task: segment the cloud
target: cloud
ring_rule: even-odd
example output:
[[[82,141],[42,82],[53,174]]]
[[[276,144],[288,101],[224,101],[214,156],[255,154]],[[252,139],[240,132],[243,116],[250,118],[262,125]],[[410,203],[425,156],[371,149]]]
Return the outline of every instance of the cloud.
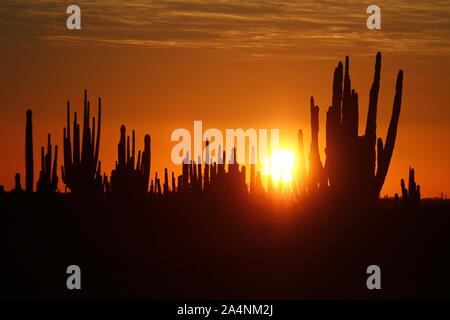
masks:
[[[11,40],[18,38],[49,42],[55,45],[101,45],[167,48],[234,49],[238,51],[249,51],[256,56],[269,56],[273,54],[289,55],[290,51],[305,56],[329,55],[324,50],[337,53],[351,49],[353,54],[362,54],[379,50],[393,54],[440,55],[444,56],[450,54],[450,5],[449,1],[382,0],[378,2],[382,10],[382,30],[366,30],[366,9],[369,4],[358,0],[337,1],[313,0],[287,1],[263,0],[198,0],[186,1],[180,0],[94,1],[78,1],[82,14],[82,30],[75,33],[66,29],[65,25],[67,1],[39,1],[15,0],[0,5],[2,32],[2,36]]]

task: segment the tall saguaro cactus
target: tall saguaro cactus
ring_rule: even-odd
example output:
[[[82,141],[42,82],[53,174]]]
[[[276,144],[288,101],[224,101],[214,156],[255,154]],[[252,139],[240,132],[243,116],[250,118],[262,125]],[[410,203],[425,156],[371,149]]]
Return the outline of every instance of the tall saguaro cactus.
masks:
[[[327,157],[326,168],[331,191],[341,199],[349,197],[356,198],[363,201],[368,201],[377,199],[384,183],[393,152],[396,136],[401,104],[403,76],[402,69],[398,73],[392,114],[385,145],[379,137],[377,141],[376,124],[376,119],[378,104],[378,96],[380,84],[381,62],[381,53],[377,53],[376,57],[374,78],[370,92],[369,107],[365,132],[364,136],[358,136],[358,95],[355,90],[351,89],[349,58],[346,57],[345,74],[341,62],[335,70],[333,84],[333,104],[327,111],[327,144],[326,153]]]
[[[90,103],[87,98],[87,92],[85,89],[84,94],[84,100],[83,123],[81,142],[80,141],[80,125],[77,121],[77,113],[74,111],[73,132],[73,140],[71,139],[70,118],[70,102],[67,102],[67,126],[64,130],[64,164],[61,168],[63,181],[73,193],[83,193],[88,194],[94,192],[101,192],[103,188],[101,170],[101,164],[98,160],[100,143],[101,121],[101,98],[98,99],[98,107],[97,130],[96,127],[95,117],[92,118],[92,130],[89,125],[90,119]]]
[[[381,138],[377,139],[376,126],[376,119],[378,104],[378,96],[380,84],[381,62],[381,53],[377,52],[376,58],[374,78],[370,92],[369,107],[365,132],[364,136],[358,136],[358,120],[359,116],[357,92],[351,88],[349,57],[346,57],[345,66],[340,61],[334,72],[332,103],[327,112],[326,125],[326,160],[324,168],[325,173],[320,179],[321,164],[317,146],[318,116],[319,110],[311,97],[311,113],[312,141],[311,145],[308,193],[315,190],[318,182],[320,187],[324,186],[335,199],[343,202],[352,201],[367,203],[378,198],[386,177],[391,160],[395,143],[402,98],[403,70],[398,71],[396,89],[390,122],[386,139],[384,145]]]
[[[33,144],[32,121],[32,111],[27,109],[26,114],[26,126],[25,149],[25,155],[26,177],[26,192],[33,192],[34,175],[34,171],[33,148]]]

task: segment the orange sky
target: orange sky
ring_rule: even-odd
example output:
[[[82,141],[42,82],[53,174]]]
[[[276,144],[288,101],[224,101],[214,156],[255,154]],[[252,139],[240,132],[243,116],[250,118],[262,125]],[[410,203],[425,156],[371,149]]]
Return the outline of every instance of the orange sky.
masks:
[[[142,146],[145,132],[152,135],[152,174],[167,167],[178,170],[170,161],[170,151],[175,144],[170,141],[171,132],[178,127],[193,130],[193,120],[203,120],[203,128],[280,128],[281,146],[296,148],[298,128],[304,129],[306,146],[310,141],[309,98],[312,94],[320,108],[320,147],[324,158],[325,112],[331,102],[332,73],[337,62],[350,54],[352,85],[360,94],[360,134],[365,127],[368,94],[372,80],[375,53],[379,50],[383,53],[381,85],[378,112],[378,135],[384,139],[392,108],[394,83],[398,68],[405,72],[402,108],[395,150],[382,195],[400,192],[400,177],[407,177],[409,166],[413,166],[424,196],[439,196],[441,192],[450,194],[450,152],[448,146],[450,139],[449,83],[450,79],[450,3],[446,1],[376,1],[382,10],[382,29],[371,31],[366,28],[366,8],[371,3],[363,1],[180,1],[77,1],[82,13],[82,30],[70,31],[65,28],[66,8],[70,3],[63,1],[11,1],[0,3],[1,74],[0,83],[0,182],[9,190],[13,185],[15,172],[24,172],[24,143],[25,109],[33,109],[35,169],[40,168],[38,148],[45,143],[47,132],[52,133],[53,142],[62,145],[62,129],[65,124],[65,103],[68,99],[81,113],[82,91],[87,88],[93,101],[100,95],[103,99],[102,143],[100,149],[103,169],[109,174],[115,161],[120,124],[136,129],[138,146]]]

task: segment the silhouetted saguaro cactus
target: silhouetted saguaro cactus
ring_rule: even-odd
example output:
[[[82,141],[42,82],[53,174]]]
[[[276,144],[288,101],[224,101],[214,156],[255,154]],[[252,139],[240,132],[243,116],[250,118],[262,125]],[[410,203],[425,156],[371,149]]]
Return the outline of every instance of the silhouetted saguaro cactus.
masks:
[[[402,199],[407,206],[414,207],[419,207],[420,203],[421,196],[420,189],[420,185],[417,185],[415,181],[415,170],[411,167],[409,168],[408,189],[406,189],[404,179],[401,179]]]
[[[41,148],[41,168],[39,178],[37,185],[37,192],[55,192],[57,188],[58,181],[57,172],[57,163],[58,147],[59,146],[55,145],[55,151],[53,161],[53,166],[52,163],[52,153],[51,136],[52,135],[48,134],[47,151],[44,156],[44,147]]]
[[[326,160],[324,170],[325,174],[320,178],[314,177],[320,173],[320,157],[317,150],[316,141],[318,126],[318,109],[311,98],[311,116],[312,136],[308,192],[316,187],[317,181],[329,189],[330,193],[336,200],[344,202],[352,201],[363,203],[368,203],[378,198],[386,177],[393,152],[400,112],[402,96],[403,73],[401,69],[397,76],[396,89],[392,113],[385,144],[381,138],[376,139],[376,119],[380,81],[381,63],[381,53],[377,53],[374,78],[370,92],[369,107],[365,132],[364,136],[358,136],[358,95],[355,90],[351,90],[351,83],[349,71],[349,60],[346,56],[345,72],[341,61],[334,72],[332,104],[328,109],[326,123]]]
[[[74,111],[73,134],[73,140],[71,139],[70,120],[70,102],[67,102],[67,126],[64,130],[63,136],[64,146],[64,164],[61,168],[62,177],[63,181],[73,193],[91,194],[95,193],[102,192],[103,188],[101,169],[101,163],[98,159],[99,153],[101,126],[101,98],[98,99],[98,108],[97,131],[95,127],[95,116],[92,120],[92,132],[89,124],[90,120],[90,103],[87,99],[87,92],[85,89],[84,94],[84,100],[83,123],[81,142],[80,141],[80,125],[77,121],[77,113]]]
[[[26,183],[26,192],[33,192],[34,174],[34,169],[33,148],[33,144],[32,121],[32,111],[27,109],[26,114],[26,128],[25,154],[26,176],[25,175]]]

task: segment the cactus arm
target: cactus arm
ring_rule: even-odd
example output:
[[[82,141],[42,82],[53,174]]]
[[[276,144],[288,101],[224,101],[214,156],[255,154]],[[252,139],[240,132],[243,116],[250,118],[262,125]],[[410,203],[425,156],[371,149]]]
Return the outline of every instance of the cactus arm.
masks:
[[[88,119],[89,110],[88,112],[89,106],[89,102],[87,99],[87,90],[84,90],[84,102],[83,117],[82,126],[81,147],[81,162],[83,163],[87,161],[87,150],[90,140],[88,137],[89,133],[89,117]]]
[[[67,158],[66,156],[68,163],[67,161],[67,165],[68,167],[71,162],[72,164],[72,145],[70,133],[70,106],[68,103],[67,113],[68,111],[67,119],[68,123],[67,130]],[[65,164],[66,166],[66,163]]]
[[[90,159],[91,157],[94,161],[94,157],[95,149],[94,151],[95,145],[95,117],[93,117],[92,120],[92,125],[91,134],[90,139],[91,137],[90,144],[89,152],[90,154]],[[95,161],[94,163],[96,163]]]
[[[352,98],[351,85],[351,81],[349,71],[349,58],[350,57],[346,56],[345,65],[344,84],[343,88],[342,107],[342,118],[340,114],[337,116],[341,123],[344,132],[348,133],[351,129],[352,109],[353,102]]]
[[[139,172],[142,172],[141,163],[141,152],[139,149],[138,153],[137,166],[138,167],[136,167]]]
[[[67,137],[70,141],[70,101],[67,101]]]
[[[58,149],[58,145],[55,145],[55,151],[53,163],[52,177],[51,182],[53,191],[57,191],[56,190],[58,182],[57,171],[57,165]]]
[[[324,179],[323,170],[323,166],[320,157],[319,149],[318,144],[319,122],[319,107],[315,105],[313,97],[312,96],[310,100],[311,122],[311,139],[309,159],[310,159],[310,170],[308,176],[309,180],[308,184],[310,190],[317,190],[319,185],[324,184],[323,177]]]
[[[379,51],[376,56],[375,70],[374,75],[374,79],[370,90],[369,107],[367,118],[365,134],[368,138],[371,145],[374,145],[376,140],[376,123],[377,111],[378,97],[380,84],[381,62],[381,54]]]
[[[404,71],[400,70],[397,77],[396,86],[396,91],[394,101],[392,114],[384,147],[378,148],[378,152],[380,152],[382,156],[378,155],[378,160],[382,160],[377,163],[376,182],[377,180],[376,191],[379,193],[383,184],[385,180],[392,156],[396,137],[399,118],[401,107],[402,96],[403,78],[403,72]]]
[[[335,111],[339,116],[341,113],[342,91],[343,79],[343,66],[342,62],[339,62],[338,66],[335,68],[333,80],[333,88],[332,105],[334,109],[335,107]]]
[[[34,174],[34,170],[33,149],[33,145],[32,122],[32,111],[27,109],[26,114],[26,122],[25,155],[26,177],[26,192],[33,192]]]
[[[149,191],[148,190],[148,186],[150,174],[151,160],[151,139],[150,135],[147,134],[144,139],[144,151],[141,162],[142,161],[141,165],[143,166],[143,175],[145,183],[145,192]]]
[[[74,115],[74,119],[73,130],[74,130],[73,137],[73,163],[75,164],[79,164],[80,162],[80,130],[79,125],[77,122],[77,114],[75,111]]]
[[[125,166],[126,157],[125,155],[126,153],[125,148],[125,144],[126,128],[123,124],[120,129],[120,138],[118,146],[118,160],[119,168],[124,168]]]
[[[318,116],[319,112],[319,107],[314,105],[314,99],[312,96],[310,99],[311,125],[311,149],[315,154],[316,150],[318,153],[318,142],[319,122]]]
[[[298,135],[298,159],[297,163],[298,171],[297,178],[298,188],[300,189],[300,193],[304,193],[305,192],[306,182],[307,181],[306,164],[304,151],[304,147],[303,134],[302,130],[299,130]]]
[[[353,90],[352,95],[353,104],[352,109],[352,125],[350,131],[350,133],[352,137],[356,137],[358,136],[359,124],[359,109],[358,98],[358,94],[355,90],[354,92]]]
[[[131,162],[131,169],[134,170],[135,166],[135,130],[132,130],[132,145]]]
[[[48,135],[47,150],[47,154],[45,158],[45,171],[50,177],[51,167],[52,149],[51,140],[51,136],[49,133]]]
[[[101,98],[98,98],[98,110],[97,129],[97,134],[95,147],[94,162],[95,163],[97,163],[99,156],[100,137],[101,135]]]
[[[404,179],[401,179],[401,183],[402,197],[403,200],[406,201],[408,197],[408,192],[405,186],[405,184]]]

